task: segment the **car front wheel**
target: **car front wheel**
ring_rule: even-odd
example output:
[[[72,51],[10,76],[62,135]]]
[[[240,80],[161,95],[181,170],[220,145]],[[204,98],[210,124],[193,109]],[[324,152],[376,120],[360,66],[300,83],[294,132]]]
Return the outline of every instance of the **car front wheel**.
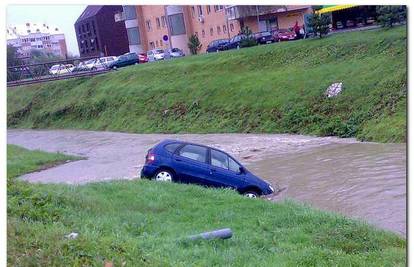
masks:
[[[157,172],[154,177],[156,181],[160,181],[171,182],[173,181],[173,175],[171,171],[169,170],[161,170]]]

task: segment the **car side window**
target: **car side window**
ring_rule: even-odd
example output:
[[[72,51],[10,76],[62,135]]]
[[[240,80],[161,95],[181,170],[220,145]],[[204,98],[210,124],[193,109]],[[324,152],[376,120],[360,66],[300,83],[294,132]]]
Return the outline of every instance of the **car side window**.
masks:
[[[186,145],[182,148],[181,148],[178,154],[183,157],[184,157],[201,162],[205,163],[206,162],[207,154],[207,148],[195,145]]]
[[[234,172],[238,173],[240,172],[240,168],[241,166],[235,161],[231,158],[229,156],[229,170]]]
[[[177,148],[182,144],[179,143],[173,143],[165,145],[165,149],[170,152],[173,153],[174,153]]]
[[[229,163],[229,157],[225,154],[219,151],[211,149],[211,165],[222,168],[227,169],[228,169]]]

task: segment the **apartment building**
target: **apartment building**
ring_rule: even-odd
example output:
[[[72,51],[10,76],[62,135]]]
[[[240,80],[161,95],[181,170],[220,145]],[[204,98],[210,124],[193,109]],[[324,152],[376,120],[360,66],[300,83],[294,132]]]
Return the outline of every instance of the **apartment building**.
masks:
[[[290,29],[297,23],[301,28],[305,23],[305,15],[313,12],[311,5],[291,5],[269,6],[259,5],[255,6],[253,5],[248,6],[236,5],[232,6],[226,6],[227,16],[230,21],[238,21],[242,28],[243,27],[248,26],[253,32],[257,32],[281,29]]]
[[[80,55],[82,57],[105,56],[118,56],[129,51],[127,33],[123,22],[117,22],[114,18],[115,14],[122,11],[122,6],[98,5],[91,5],[86,7],[75,23],[75,29]]]
[[[188,47],[188,39],[193,34],[197,35],[202,45],[200,52],[204,53],[207,47],[210,42],[217,39],[230,38],[238,34],[240,30],[238,21],[228,22],[224,6],[216,5],[208,5],[186,6],[142,5],[144,6],[124,6],[122,14],[119,19],[123,19],[127,30],[129,43],[129,48],[131,52],[141,53],[156,48],[166,49],[168,47],[174,47],[182,49],[186,54],[190,54]],[[170,36],[167,42],[162,39],[164,35]]]
[[[22,59],[26,58],[30,58],[31,54],[36,49],[45,53],[50,53],[63,58],[67,56],[67,48],[64,34],[58,27],[41,23],[34,23],[28,22],[22,25],[14,25],[7,27],[7,45],[11,45],[17,48],[18,57]]]

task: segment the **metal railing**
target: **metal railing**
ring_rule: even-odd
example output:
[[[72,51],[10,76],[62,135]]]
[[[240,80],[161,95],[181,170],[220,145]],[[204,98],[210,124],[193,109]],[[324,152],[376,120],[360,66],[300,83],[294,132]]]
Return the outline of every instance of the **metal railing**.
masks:
[[[83,58],[77,58],[57,61],[53,61],[40,63],[28,64],[13,66],[7,68],[7,86],[9,87],[42,82],[54,80],[58,80],[78,77],[91,76],[109,71],[109,64],[101,58],[97,57],[85,57]]]

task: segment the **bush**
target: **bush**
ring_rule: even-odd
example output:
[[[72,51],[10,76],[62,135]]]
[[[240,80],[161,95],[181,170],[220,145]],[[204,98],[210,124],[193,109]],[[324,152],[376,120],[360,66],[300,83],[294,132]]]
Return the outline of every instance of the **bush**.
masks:
[[[253,35],[251,30],[250,30],[247,26],[242,28],[239,34],[246,36],[246,38],[242,39],[240,42],[240,47],[249,47],[256,46],[257,44],[256,40]]]
[[[329,32],[330,17],[328,15],[324,14],[320,14],[314,13],[310,18],[310,25],[313,30],[315,34],[315,35],[319,35],[320,39],[321,38]]]
[[[202,46],[197,35],[194,34],[190,36],[188,44],[188,48],[190,49],[191,54],[196,55],[201,48]]]
[[[393,23],[398,23],[406,20],[406,6],[378,6],[376,10],[378,15],[377,19],[379,23],[382,27],[392,27]]]

